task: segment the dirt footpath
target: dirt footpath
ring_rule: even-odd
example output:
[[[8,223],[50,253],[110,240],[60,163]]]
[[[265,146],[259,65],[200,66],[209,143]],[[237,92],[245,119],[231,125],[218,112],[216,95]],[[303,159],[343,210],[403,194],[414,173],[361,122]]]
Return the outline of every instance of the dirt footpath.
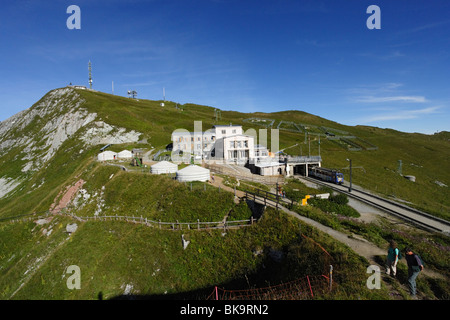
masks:
[[[58,203],[56,203],[57,200],[61,193],[61,191],[55,199],[54,203],[51,205],[50,210],[51,213],[56,213],[60,211],[61,209],[66,207],[70,202],[78,191],[80,189],[81,189],[85,182],[84,180],[80,179],[72,186],[70,186],[65,189],[64,194]]]
[[[348,234],[333,229],[309,218],[299,215],[299,214],[284,207],[280,206],[280,209],[292,216],[328,234],[337,240],[346,245],[359,255],[367,259],[370,264],[376,265],[380,266],[382,273],[385,271],[385,266],[379,264],[377,256],[383,256],[387,255],[387,247],[383,249],[357,235],[352,235],[350,238]],[[385,215],[385,213],[370,207],[364,204],[360,204],[352,203],[351,205],[356,207],[361,205],[360,209],[365,212],[363,219],[367,222],[373,220],[375,215]],[[215,176],[214,183],[210,180],[210,184],[230,192],[234,192],[234,188],[229,187],[223,184],[223,178]],[[432,271],[425,268],[423,272],[426,276],[437,278],[444,278],[441,274]],[[245,192],[236,190],[236,196],[240,198],[245,196]],[[404,257],[401,262],[406,264]]]

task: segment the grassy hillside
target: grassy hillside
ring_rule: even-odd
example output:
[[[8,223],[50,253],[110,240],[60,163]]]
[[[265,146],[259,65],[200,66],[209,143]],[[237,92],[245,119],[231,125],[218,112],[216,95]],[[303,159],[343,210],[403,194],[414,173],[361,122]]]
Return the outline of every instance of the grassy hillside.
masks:
[[[327,263],[332,262],[334,266],[336,288],[326,295],[330,298],[342,298],[383,299],[388,298],[386,290],[368,290],[365,286],[365,274],[366,262],[343,246],[337,244],[328,237],[305,225],[300,229],[308,238],[300,236],[298,221],[269,209],[261,222],[251,227],[228,231],[224,236],[221,230],[205,232],[191,231],[166,231],[123,222],[105,221],[78,223],[78,230],[70,236],[64,232],[65,224],[75,222],[67,217],[54,216],[48,224],[40,225],[30,222],[0,225],[0,236],[4,245],[0,248],[2,277],[0,277],[0,299],[97,299],[101,297],[108,299],[126,294],[151,298],[164,297],[168,299],[178,297],[205,299],[212,291],[214,284],[232,289],[266,286],[297,279],[307,275],[321,275],[328,267]],[[77,265],[81,272],[81,290],[68,290],[66,283],[71,273],[67,273],[67,267]],[[185,251],[182,247],[181,238],[182,232],[191,242]],[[281,261],[270,258],[273,251],[281,252]],[[318,244],[322,245],[334,258],[329,260]],[[43,234],[44,230],[54,230],[50,235]],[[14,244],[6,239],[14,238]],[[260,254],[254,255],[260,249]]]
[[[259,223],[239,230],[212,230],[199,232],[194,230],[170,231],[119,221],[100,221],[78,222],[78,230],[70,236],[65,231],[67,224],[77,222],[68,216],[54,215],[42,226],[34,221],[0,222],[0,299],[80,299],[112,298],[127,294],[149,297],[175,297],[181,293],[185,297],[204,298],[215,285],[237,288],[259,287],[294,280],[306,275],[322,274],[333,263],[338,288],[322,297],[358,299],[389,299],[386,289],[371,291],[365,287],[367,262],[345,247],[313,228],[301,223],[301,235],[298,221],[268,209]],[[433,135],[409,134],[369,127],[349,127],[299,111],[247,114],[222,110],[222,118],[216,122],[213,107],[188,104],[176,106],[175,102],[165,102],[165,107],[160,107],[160,101],[134,100],[98,92],[75,90],[82,100],[80,107],[97,114],[96,121],[102,120],[108,124],[142,133],[140,139],[149,142],[123,144],[124,148],[140,147],[162,149],[169,143],[172,131],[179,128],[194,130],[194,121],[203,121],[203,131],[215,124],[241,124],[246,129],[259,129],[272,122],[272,128],[280,127],[280,149],[295,146],[285,150],[289,154],[318,154],[318,134],[322,133],[320,148],[324,166],[342,169],[348,178],[347,157],[353,160],[353,182],[374,191],[411,202],[422,209],[448,219],[450,210],[447,187],[438,186],[435,181],[450,185],[448,169],[450,156],[448,133]],[[82,179],[85,183],[67,212],[81,216],[108,215],[135,215],[151,219],[171,222],[220,221],[228,214],[233,218],[246,219],[251,212],[245,203],[235,204],[233,195],[201,183],[193,184],[193,189],[166,176],[155,176],[139,172],[125,172],[116,167],[99,164],[95,159],[99,146],[86,146],[81,139],[84,128],[71,135],[59,146],[52,158],[42,163],[36,171],[22,172],[28,150],[19,144],[0,154],[0,176],[20,179],[20,186],[0,200],[0,218],[48,211],[51,205],[60,201],[66,189]],[[349,151],[347,147],[324,136],[324,130],[357,137],[377,146],[377,150]],[[45,139],[42,130],[46,123],[55,121],[56,114],[50,114],[44,119],[35,119],[25,128],[10,133],[10,137],[23,135]],[[71,265],[79,265],[82,277],[82,290],[68,290],[66,268]],[[397,160],[403,160],[403,174],[416,175],[416,184],[396,174]],[[321,219],[337,225],[336,219],[314,211]],[[183,251],[181,240],[182,233],[191,243]],[[320,245],[330,253],[332,261],[324,257]],[[273,258],[273,252],[281,253],[281,262]],[[374,236],[380,242],[385,241],[388,235]],[[269,121],[251,122],[250,118],[266,119]],[[295,193],[298,186],[293,185],[290,192]],[[70,96],[62,102],[72,101]]]
[[[94,164],[82,177],[86,182],[83,187],[84,191],[83,196],[76,200],[76,204],[69,211],[81,216],[92,216],[96,213],[103,215],[117,215],[140,216],[156,221],[160,220],[164,222],[195,222],[198,218],[202,221],[221,221],[228,212],[232,210],[234,206],[232,193],[220,192],[212,186],[199,183],[195,183],[192,192],[189,185],[185,185],[165,176],[129,172],[125,172],[116,167]]]
[[[431,135],[405,133],[394,130],[363,126],[350,127],[297,110],[272,113],[256,113],[248,114],[231,111],[221,111],[221,120],[215,121],[214,107],[210,107],[190,104],[182,105],[176,110],[174,102],[166,102],[164,107],[159,106],[161,101],[138,100],[139,101],[107,94],[78,90],[86,101],[85,105],[89,110],[97,112],[104,121],[138,131],[143,133],[153,147],[162,148],[171,142],[170,136],[174,129],[182,128],[192,131],[194,127],[194,121],[203,121],[203,131],[215,124],[241,124],[245,130],[252,129],[258,130],[267,128],[260,123],[244,121],[251,118],[268,119],[274,120],[272,127],[268,128],[268,141],[270,149],[270,128],[277,128],[280,121],[296,123],[305,130],[296,132],[282,129],[289,127],[282,124],[279,135],[280,141],[280,149],[288,148],[285,152],[292,155],[319,155],[319,141],[317,133],[322,133],[320,141],[320,154],[323,160],[323,166],[341,169],[348,180],[348,158],[352,159],[353,169],[353,183],[378,193],[394,198],[402,199],[421,209],[446,219],[450,219],[450,200],[447,196],[449,187],[440,187],[436,180],[450,187],[450,172],[444,169],[450,167],[450,141],[447,133]],[[369,143],[379,148],[374,150],[349,151],[340,144],[325,135],[321,127],[333,133],[357,137],[360,144]],[[413,175],[417,178],[415,183],[397,174],[398,160],[402,160],[402,174]]]

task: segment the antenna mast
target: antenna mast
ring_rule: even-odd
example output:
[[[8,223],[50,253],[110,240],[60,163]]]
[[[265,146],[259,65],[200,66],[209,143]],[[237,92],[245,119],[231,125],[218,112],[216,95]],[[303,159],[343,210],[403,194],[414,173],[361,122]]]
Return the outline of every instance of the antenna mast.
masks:
[[[89,84],[91,90],[92,88],[92,74],[91,61],[89,60],[88,68],[89,72]]]

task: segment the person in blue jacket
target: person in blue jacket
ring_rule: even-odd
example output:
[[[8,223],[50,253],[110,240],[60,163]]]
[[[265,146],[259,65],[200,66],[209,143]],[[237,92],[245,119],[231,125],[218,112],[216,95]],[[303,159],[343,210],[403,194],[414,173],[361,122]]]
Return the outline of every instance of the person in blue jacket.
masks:
[[[408,268],[408,283],[410,291],[411,297],[414,299],[416,296],[416,279],[419,274],[423,269],[424,268],[423,263],[419,255],[413,252],[411,248],[407,248],[406,247],[405,252],[406,253],[405,258],[407,262]]]
[[[400,251],[397,247],[397,243],[393,240],[391,240],[389,245],[387,257],[386,262],[386,271],[387,275],[391,275],[394,277],[396,276],[397,268],[397,264],[399,259],[399,255]]]

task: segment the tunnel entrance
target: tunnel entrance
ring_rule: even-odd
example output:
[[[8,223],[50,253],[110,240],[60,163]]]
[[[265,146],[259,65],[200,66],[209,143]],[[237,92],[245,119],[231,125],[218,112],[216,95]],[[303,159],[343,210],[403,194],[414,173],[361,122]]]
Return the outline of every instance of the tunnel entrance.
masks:
[[[294,175],[298,175],[307,176],[307,164],[298,164],[293,166],[293,173]]]

